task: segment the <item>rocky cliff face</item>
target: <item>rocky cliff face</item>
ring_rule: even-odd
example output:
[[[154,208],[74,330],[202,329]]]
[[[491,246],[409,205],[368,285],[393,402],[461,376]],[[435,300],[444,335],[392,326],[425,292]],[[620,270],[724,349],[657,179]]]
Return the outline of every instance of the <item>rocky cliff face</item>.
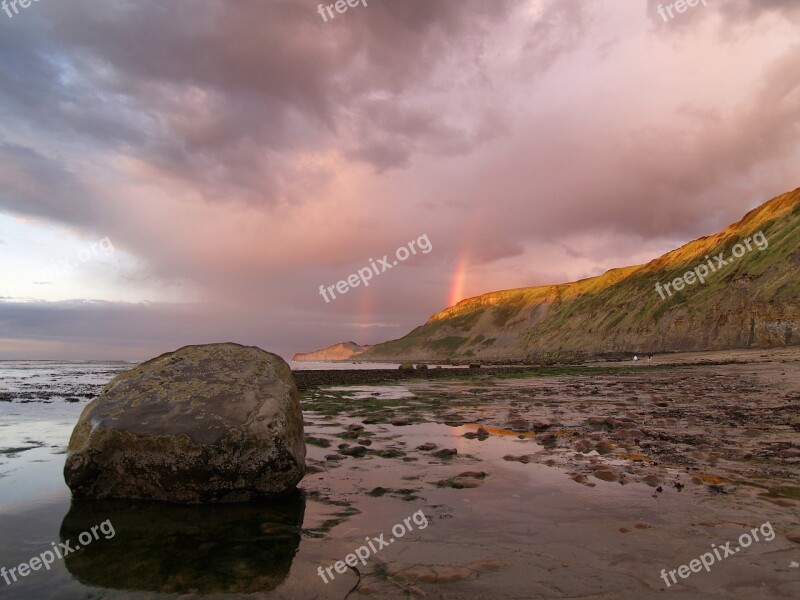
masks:
[[[295,353],[292,360],[300,362],[307,361],[306,362],[347,360],[371,347],[369,346],[362,346],[350,341],[336,344],[321,350],[314,351],[307,353]]]
[[[402,338],[381,344],[360,355],[366,360],[435,360],[444,358],[525,359],[549,355],[676,351],[778,346],[800,342],[800,189],[773,199],[747,214],[741,221],[712,236],[701,238],[644,265],[611,270],[602,276],[571,283],[494,292],[462,301],[430,317],[427,323]],[[715,257],[720,254],[729,263],[721,265]],[[741,255],[732,261],[734,251]],[[683,278],[688,271],[695,276]]]

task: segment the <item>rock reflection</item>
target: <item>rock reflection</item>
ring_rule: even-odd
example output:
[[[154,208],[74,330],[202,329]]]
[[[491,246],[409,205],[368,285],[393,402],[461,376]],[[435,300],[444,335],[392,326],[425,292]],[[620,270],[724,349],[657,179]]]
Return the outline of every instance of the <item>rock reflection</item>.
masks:
[[[65,557],[66,568],[83,584],[113,589],[173,593],[250,593],[274,590],[286,580],[300,543],[306,500],[299,491],[288,497],[267,503],[208,505],[184,505],[116,500],[74,501],[62,524],[60,534],[62,543],[69,540],[72,547],[78,544],[81,549]],[[80,533],[90,531],[95,526],[99,538],[84,547],[78,540]],[[97,526],[109,519],[114,529],[113,537],[107,536]]]

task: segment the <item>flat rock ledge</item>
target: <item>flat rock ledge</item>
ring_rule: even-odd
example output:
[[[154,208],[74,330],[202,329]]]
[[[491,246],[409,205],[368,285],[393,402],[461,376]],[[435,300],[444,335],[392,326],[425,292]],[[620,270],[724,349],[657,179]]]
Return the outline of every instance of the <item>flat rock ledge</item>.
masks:
[[[115,377],[82,413],[70,439],[64,472],[65,479],[75,498],[118,498],[145,499],[183,503],[242,502],[283,495],[293,490],[305,474],[305,441],[298,392],[289,366],[278,356],[255,347],[226,343],[185,347],[153,359]]]

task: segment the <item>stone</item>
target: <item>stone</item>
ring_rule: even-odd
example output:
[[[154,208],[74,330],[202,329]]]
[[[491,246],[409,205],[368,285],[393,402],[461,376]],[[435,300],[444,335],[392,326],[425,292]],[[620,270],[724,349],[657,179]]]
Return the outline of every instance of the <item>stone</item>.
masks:
[[[662,483],[661,479],[657,475],[653,474],[648,474],[642,478],[642,482],[652,487],[656,487]]]
[[[396,448],[385,448],[377,452],[377,455],[383,458],[391,459],[394,458],[400,458],[405,456],[404,452]]]
[[[595,448],[599,454],[604,455],[612,453],[614,451],[614,447],[609,441],[603,440],[596,444]]]
[[[608,481],[610,482],[617,481],[620,477],[613,470],[607,469],[599,469],[593,472],[595,477],[604,481]]]
[[[441,488],[466,489],[479,487],[482,483],[482,481],[474,478],[454,477],[452,478],[438,481],[436,485]]]
[[[527,464],[534,461],[534,456],[529,454],[530,455],[523,455],[521,456],[508,454],[508,455],[503,456],[503,460],[510,462],[519,462],[523,464]]]
[[[451,458],[457,455],[457,449],[448,449],[444,448],[433,453],[435,457],[442,458]]]
[[[305,474],[306,447],[298,392],[290,368],[281,357],[256,348],[227,343],[184,347],[176,351],[159,356],[115,377],[83,411],[70,439],[64,472],[65,480],[75,498],[123,498],[167,501],[181,503],[240,502],[289,494]]]
[[[482,426],[480,426],[474,431],[467,432],[462,436],[468,439],[473,439],[477,438],[481,440],[487,439],[490,435],[489,431]]]
[[[347,456],[356,457],[363,457],[366,453],[366,448],[360,445],[356,445],[358,446],[348,447],[340,450],[340,454]]]
[[[545,445],[553,445],[557,443],[558,439],[557,435],[553,433],[546,433],[538,438],[539,442]]]

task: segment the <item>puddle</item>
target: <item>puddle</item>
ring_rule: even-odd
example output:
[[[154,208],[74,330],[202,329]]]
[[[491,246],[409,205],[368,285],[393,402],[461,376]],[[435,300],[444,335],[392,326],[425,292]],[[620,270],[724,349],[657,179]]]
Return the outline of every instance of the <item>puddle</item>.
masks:
[[[415,395],[404,386],[380,385],[382,386],[341,386],[321,388],[324,390],[336,392],[356,400],[367,399],[392,400],[411,398]]]

